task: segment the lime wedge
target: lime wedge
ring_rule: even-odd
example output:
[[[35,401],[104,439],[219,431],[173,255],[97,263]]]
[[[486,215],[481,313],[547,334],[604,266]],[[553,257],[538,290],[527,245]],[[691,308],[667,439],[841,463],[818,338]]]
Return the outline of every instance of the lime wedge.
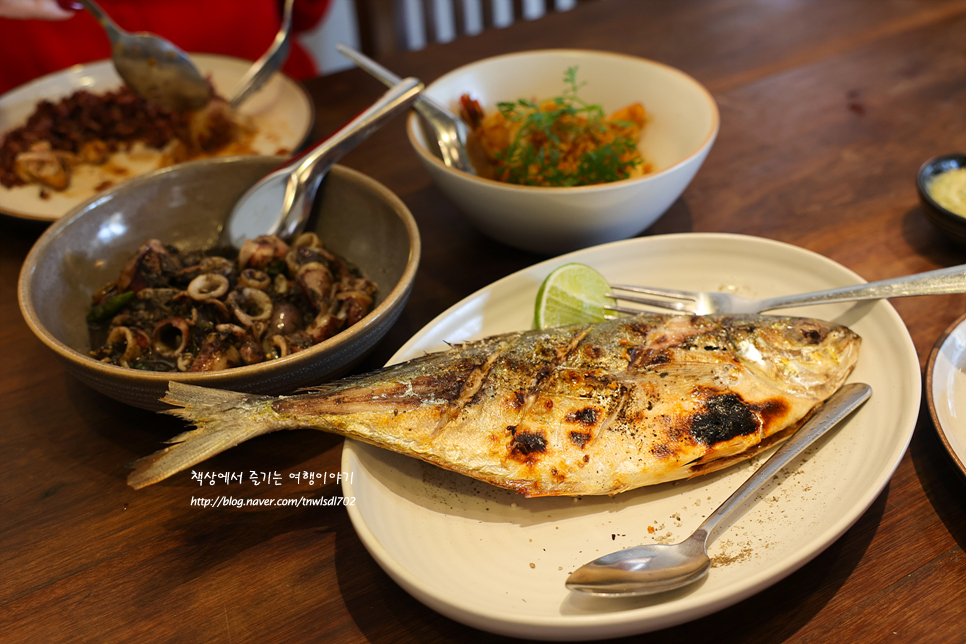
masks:
[[[536,300],[534,323],[536,328],[545,328],[571,324],[600,322],[605,319],[605,307],[615,304],[615,299],[605,296],[611,289],[603,276],[586,264],[572,263],[559,267],[549,274],[539,289]]]

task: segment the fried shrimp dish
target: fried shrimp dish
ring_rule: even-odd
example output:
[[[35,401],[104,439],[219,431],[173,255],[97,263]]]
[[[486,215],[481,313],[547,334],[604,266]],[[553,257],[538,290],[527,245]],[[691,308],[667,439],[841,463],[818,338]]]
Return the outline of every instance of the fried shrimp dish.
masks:
[[[542,102],[526,99],[498,103],[497,111],[488,113],[468,93],[461,96],[460,116],[470,127],[474,138],[469,144],[474,165],[481,176],[513,184],[540,186],[577,186],[607,183],[645,174],[651,171],[650,165],[644,161],[637,147],[648,118],[642,103],[634,103],[606,116],[600,106],[586,103],[576,95],[581,86],[576,80],[576,68],[569,68],[563,77],[567,89],[559,96]]]
[[[200,251],[184,252],[153,239],[145,243],[127,264],[117,280],[96,291],[87,321],[91,337],[91,357],[107,363],[144,370],[194,372],[219,370],[282,357],[315,345],[357,322],[371,310],[377,285],[325,248],[315,233],[304,233],[290,246],[276,236],[262,236],[244,243],[236,258]]]

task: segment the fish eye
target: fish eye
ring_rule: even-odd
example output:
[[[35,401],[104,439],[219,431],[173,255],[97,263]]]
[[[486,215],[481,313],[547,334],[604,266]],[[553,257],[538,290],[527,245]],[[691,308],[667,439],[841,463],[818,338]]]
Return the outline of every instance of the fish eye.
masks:
[[[795,325],[794,329],[806,343],[813,344],[818,344],[825,340],[829,329],[813,320],[802,320]]]

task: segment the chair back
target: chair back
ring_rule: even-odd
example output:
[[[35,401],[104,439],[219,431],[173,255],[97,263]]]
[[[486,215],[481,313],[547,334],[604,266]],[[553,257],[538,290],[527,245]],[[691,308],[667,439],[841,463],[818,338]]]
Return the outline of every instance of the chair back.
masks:
[[[355,0],[360,50],[372,57],[382,57],[394,52],[418,49],[432,42],[440,42],[477,33],[481,30],[505,26],[516,20],[537,18],[554,11],[567,10],[579,3],[591,0],[502,0],[503,12],[499,6],[501,0],[408,0]],[[508,22],[505,10],[508,4],[512,13]]]

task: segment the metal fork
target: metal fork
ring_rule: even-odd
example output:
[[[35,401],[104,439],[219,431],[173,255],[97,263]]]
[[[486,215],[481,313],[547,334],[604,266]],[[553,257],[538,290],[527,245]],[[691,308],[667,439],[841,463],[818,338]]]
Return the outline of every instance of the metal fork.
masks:
[[[468,126],[445,106],[421,93],[413,107],[421,117],[420,122],[428,146],[435,149],[442,161],[449,167],[472,174],[477,174],[466,151],[466,143],[469,133]],[[344,56],[352,61],[363,70],[390,87],[399,83],[401,78],[362,53],[343,44],[337,44],[336,49]]]
[[[966,264],[948,268],[863,284],[801,294],[762,299],[750,299],[731,294],[718,292],[700,292],[629,285],[612,284],[609,296],[616,299],[657,308],[701,315],[724,313],[748,314],[783,308],[811,305],[886,298],[966,292]],[[607,308],[612,311],[632,314],[641,313],[642,309],[617,305]],[[658,299],[622,294],[626,292],[665,298]]]
[[[280,28],[268,51],[249,69],[233,91],[233,95],[229,100],[230,106],[235,110],[255,92],[280,68],[287,58],[291,47],[292,33],[291,29],[294,0],[285,0]]]

